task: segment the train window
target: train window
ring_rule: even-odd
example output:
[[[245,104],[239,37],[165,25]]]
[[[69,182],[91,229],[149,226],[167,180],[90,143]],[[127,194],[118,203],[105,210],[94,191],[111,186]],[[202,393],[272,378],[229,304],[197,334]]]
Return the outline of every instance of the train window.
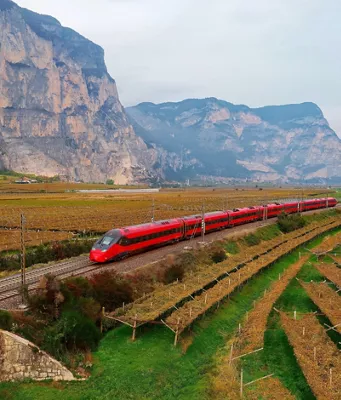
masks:
[[[129,245],[129,239],[126,237],[122,237],[119,243],[120,245],[125,246]]]

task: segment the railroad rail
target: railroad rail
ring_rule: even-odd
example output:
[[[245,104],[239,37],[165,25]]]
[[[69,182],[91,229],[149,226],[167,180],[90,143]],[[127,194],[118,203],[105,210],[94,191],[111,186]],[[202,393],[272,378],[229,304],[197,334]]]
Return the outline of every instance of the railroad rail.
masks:
[[[88,260],[87,256],[82,256],[76,259],[78,260],[73,259],[58,263],[49,265],[45,267],[29,270],[26,274],[26,283],[31,291],[36,289],[41,278],[48,274],[52,274],[62,279],[72,276],[80,275],[91,272],[98,269],[98,265]],[[21,274],[15,274],[15,275],[1,279],[0,282],[0,302],[19,296],[19,291],[21,287]]]

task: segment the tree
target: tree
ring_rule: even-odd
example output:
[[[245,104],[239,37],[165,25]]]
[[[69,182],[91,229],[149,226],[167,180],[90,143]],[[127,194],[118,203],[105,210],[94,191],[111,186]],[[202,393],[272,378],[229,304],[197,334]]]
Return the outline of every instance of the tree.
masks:
[[[114,185],[114,180],[112,179],[108,179],[106,182],[107,185]]]

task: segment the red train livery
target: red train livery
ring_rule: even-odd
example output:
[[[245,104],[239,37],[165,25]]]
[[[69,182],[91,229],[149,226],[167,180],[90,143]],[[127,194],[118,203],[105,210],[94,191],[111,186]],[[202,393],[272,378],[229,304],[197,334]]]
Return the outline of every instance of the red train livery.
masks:
[[[313,199],[299,202],[283,203],[276,203],[260,206],[223,211],[205,213],[204,220],[201,215],[196,215],[121,228],[122,229],[114,229],[108,232],[95,243],[90,253],[90,260],[99,263],[121,259],[131,254],[155,247],[173,243],[200,235],[203,229],[207,233],[277,216],[283,211],[288,214],[307,211],[316,209],[327,208],[336,206],[337,202],[336,198],[324,198],[320,199]]]

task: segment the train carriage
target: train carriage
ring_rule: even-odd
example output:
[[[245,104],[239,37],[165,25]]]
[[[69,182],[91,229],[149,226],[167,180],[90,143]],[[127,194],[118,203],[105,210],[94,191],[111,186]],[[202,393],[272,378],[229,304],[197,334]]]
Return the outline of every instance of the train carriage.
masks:
[[[261,219],[263,218],[262,209],[261,207],[250,207],[248,208],[234,209],[233,211],[229,212],[229,226],[231,227],[256,221]]]
[[[97,262],[104,262],[119,259],[131,254],[159,246],[168,244],[198,236],[202,233],[203,220],[201,215],[194,215],[185,217],[173,219],[111,230],[96,242],[90,253],[90,260]],[[259,220],[277,217],[280,213],[284,212],[288,214],[324,208],[335,207],[338,201],[335,198],[330,197],[319,199],[311,199],[299,202],[283,203],[274,203],[261,206],[244,208],[224,211],[211,212],[204,214],[205,226],[205,232],[208,233],[226,228],[249,223]]]
[[[125,257],[126,256],[145,249],[162,245],[166,243],[173,243],[183,238],[184,234],[184,224],[181,219],[173,219],[171,220],[159,221],[152,223],[138,225],[110,231],[102,238],[96,242],[90,254],[90,260],[97,262],[108,261]],[[110,242],[110,237],[113,240]]]
[[[216,212],[210,212],[205,214],[205,232],[210,232],[227,228],[229,224],[229,216],[228,212],[220,211]]]

